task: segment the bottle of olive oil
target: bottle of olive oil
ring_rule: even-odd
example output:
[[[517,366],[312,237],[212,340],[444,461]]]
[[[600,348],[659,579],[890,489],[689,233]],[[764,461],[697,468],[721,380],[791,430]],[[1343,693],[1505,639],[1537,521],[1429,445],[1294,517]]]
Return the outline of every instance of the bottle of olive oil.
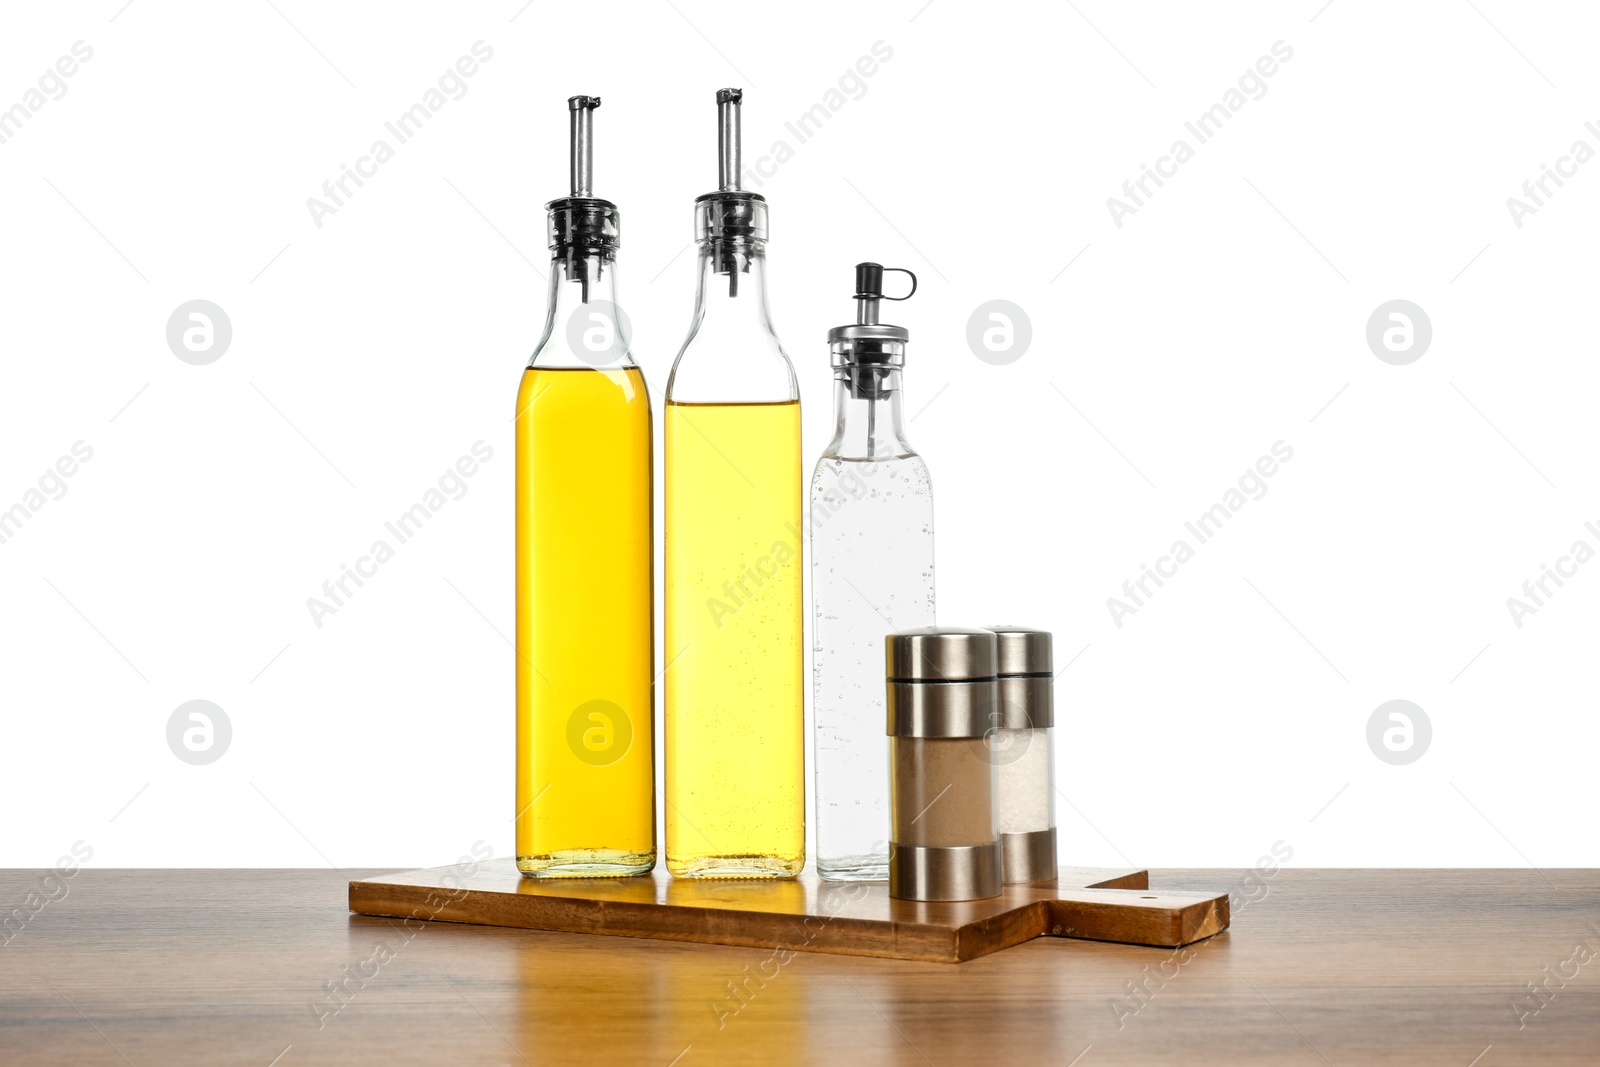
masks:
[[[572,194],[548,204],[551,262],[545,331],[523,375],[516,407],[516,642],[517,716],[516,851],[519,870],[535,877],[621,876],[648,872],[655,864],[653,705],[652,449],[650,404],[645,382],[629,351],[627,322],[616,305],[617,206],[592,195],[592,115],[599,97],[571,97]]]
[[[720,189],[696,200],[699,282],[693,321],[668,383],[666,411],[665,742],[667,867],[678,877],[793,877],[805,863],[800,414],[796,377],[772,327],[764,293],[768,209],[763,197],[740,189],[739,89],[718,92]]]

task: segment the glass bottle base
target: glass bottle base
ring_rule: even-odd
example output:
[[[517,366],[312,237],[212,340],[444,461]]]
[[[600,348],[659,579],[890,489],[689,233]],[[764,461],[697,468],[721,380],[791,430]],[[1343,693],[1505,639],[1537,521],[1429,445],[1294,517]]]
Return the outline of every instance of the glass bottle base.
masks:
[[[655,867],[656,855],[654,850],[639,852],[611,849],[572,849],[558,851],[545,855],[519,855],[516,862],[519,871],[525,876],[537,878],[593,878],[626,877],[649,873]]]
[[[826,880],[837,881],[873,881],[886,880],[888,876],[888,860],[886,855],[881,855],[840,857],[826,860],[819,859],[817,865],[818,876]]]
[[[673,877],[687,879],[780,879],[797,877],[804,864],[803,857],[793,860],[772,856],[744,855],[740,856],[697,856],[679,860],[668,856],[667,867]]]

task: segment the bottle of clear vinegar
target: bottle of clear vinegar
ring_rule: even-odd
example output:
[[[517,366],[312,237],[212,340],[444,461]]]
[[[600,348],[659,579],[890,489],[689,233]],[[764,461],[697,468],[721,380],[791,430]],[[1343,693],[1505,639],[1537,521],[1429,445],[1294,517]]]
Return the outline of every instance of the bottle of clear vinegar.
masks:
[[[767,205],[761,196],[740,189],[739,89],[718,92],[720,189],[696,200],[699,282],[693,319],[667,388],[665,436],[665,743],[667,867],[678,877],[793,877],[805,858],[800,410],[796,378],[771,324],[765,297]]]
[[[627,324],[616,305],[617,207],[591,194],[592,114],[599,97],[571,97],[572,194],[549,204],[549,303],[544,333],[522,377],[515,417],[516,475],[516,851],[519,870],[533,877],[621,876],[647,872],[655,866],[653,714],[652,462],[650,401],[643,378],[629,351]]]
[[[902,414],[902,373],[910,331],[879,321],[880,301],[909,299],[884,295],[884,273],[906,273],[913,293],[917,282],[912,272],[867,261],[856,266],[857,321],[828,331],[835,388],[836,433],[814,468],[810,497],[816,805],[816,864],[819,875],[828,879],[865,880],[889,877],[889,741],[885,735],[886,693],[883,681],[886,634],[935,624],[933,497],[928,468],[907,439]]]

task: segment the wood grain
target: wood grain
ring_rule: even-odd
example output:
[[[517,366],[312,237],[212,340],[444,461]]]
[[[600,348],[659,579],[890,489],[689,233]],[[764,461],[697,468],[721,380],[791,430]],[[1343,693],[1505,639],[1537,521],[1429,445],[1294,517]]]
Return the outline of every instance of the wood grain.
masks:
[[[1046,935],[1175,947],[1211,936],[1228,926],[1227,895],[1150,892],[1146,872],[1062,868],[1056,886],[1008,886],[997,899],[928,903],[891,899],[885,883],[823,882],[810,871],[791,881],[674,880],[662,870],[636,878],[535,880],[520,875],[511,859],[414,871],[350,882],[349,907],[355,913],[409,920],[432,920],[810,952],[954,963],[967,961]]]
[[[1235,891],[1230,930],[1181,950],[1045,937],[958,966],[756,949],[440,923],[417,923],[353,916],[346,909],[348,882],[375,871],[143,871],[84,869],[0,947],[0,1061],[8,1067],[55,1065],[299,1067],[308,1064],[632,1064],[685,1067],[722,1063],[963,1065],[1307,1065],[1593,1065],[1600,1033],[1600,958],[1552,980],[1580,942],[1600,949],[1600,870],[1418,871],[1151,871],[1154,885],[1197,894],[1219,887]],[[389,958],[318,1025],[316,1005],[382,948]],[[0,913],[40,887],[43,871],[0,871]],[[1514,1004],[1531,1010],[1525,983],[1551,981],[1543,1008],[1519,1024]]]

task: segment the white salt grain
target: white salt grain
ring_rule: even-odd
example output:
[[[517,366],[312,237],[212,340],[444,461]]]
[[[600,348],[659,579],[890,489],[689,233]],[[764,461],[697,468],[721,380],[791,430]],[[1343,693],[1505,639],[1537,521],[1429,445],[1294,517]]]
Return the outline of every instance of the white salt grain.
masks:
[[[1054,827],[1054,795],[1052,773],[1051,730],[1040,729],[1001,729],[991,735],[991,751],[999,772],[999,832],[1003,834],[1036,832]]]

